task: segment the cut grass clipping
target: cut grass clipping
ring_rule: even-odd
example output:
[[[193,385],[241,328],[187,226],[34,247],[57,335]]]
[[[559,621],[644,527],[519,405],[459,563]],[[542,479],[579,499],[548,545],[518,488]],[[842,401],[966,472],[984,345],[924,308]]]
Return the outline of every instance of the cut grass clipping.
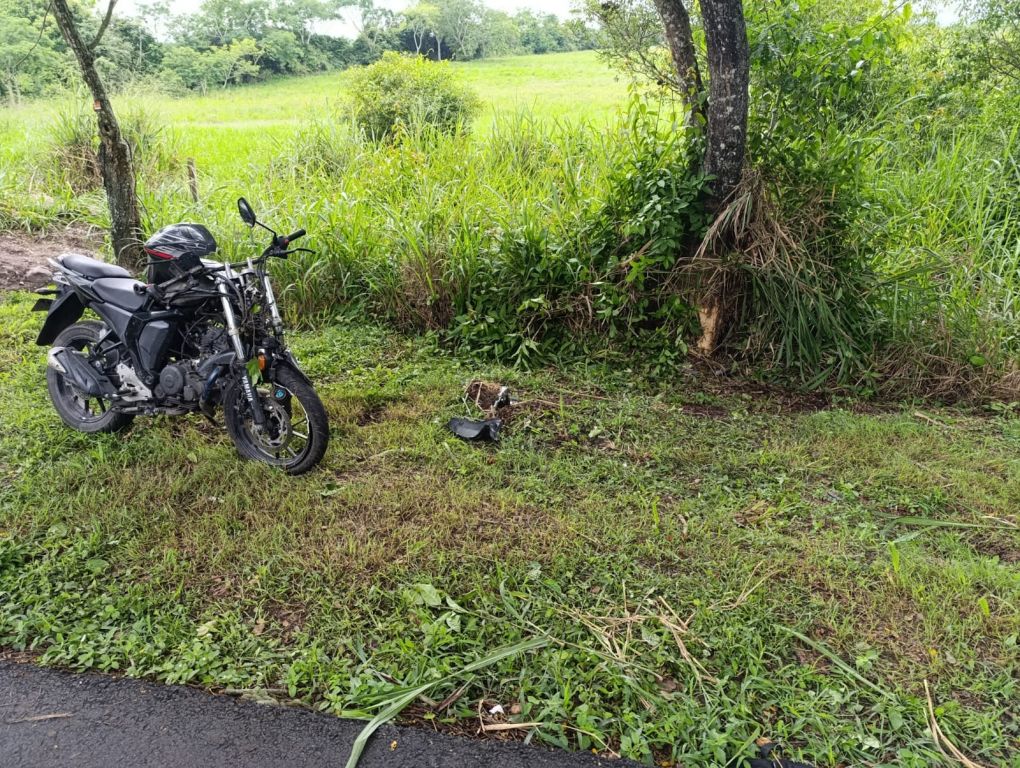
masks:
[[[363,729],[353,743],[350,756],[346,764],[346,768],[355,768],[370,737],[378,728],[395,718],[414,700],[436,687],[457,680],[462,680],[472,673],[486,668],[504,659],[546,646],[549,641],[545,638],[535,638],[517,644],[499,649],[488,655],[443,678],[412,688],[405,692],[397,692],[390,698],[379,702],[380,711]]]

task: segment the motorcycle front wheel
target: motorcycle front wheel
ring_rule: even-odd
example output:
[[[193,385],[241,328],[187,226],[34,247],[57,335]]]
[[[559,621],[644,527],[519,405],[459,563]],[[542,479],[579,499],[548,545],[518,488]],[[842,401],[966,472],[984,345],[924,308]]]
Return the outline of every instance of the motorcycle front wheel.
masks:
[[[325,454],[329,435],[328,419],[323,404],[312,386],[290,368],[278,368],[273,381],[260,383],[256,388],[266,417],[265,425],[259,428],[252,417],[251,408],[240,381],[236,381],[226,390],[223,405],[227,430],[239,453],[245,458],[279,466],[292,476],[307,472],[319,463]]]

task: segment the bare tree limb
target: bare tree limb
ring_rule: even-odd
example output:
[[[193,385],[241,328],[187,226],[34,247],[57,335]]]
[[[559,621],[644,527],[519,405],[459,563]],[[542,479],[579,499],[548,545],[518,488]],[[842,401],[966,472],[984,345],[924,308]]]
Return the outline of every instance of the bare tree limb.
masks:
[[[94,52],[106,31],[112,19],[113,13],[117,0],[109,0],[108,6],[104,17],[94,39],[89,46],[89,49]]]

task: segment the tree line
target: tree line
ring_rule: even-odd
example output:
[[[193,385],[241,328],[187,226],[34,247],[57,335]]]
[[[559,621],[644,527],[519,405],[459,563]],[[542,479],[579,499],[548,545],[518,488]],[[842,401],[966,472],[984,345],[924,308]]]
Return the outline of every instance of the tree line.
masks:
[[[590,49],[596,47],[597,29],[578,17],[562,21],[552,14],[523,10],[513,15],[487,8],[478,0],[426,0],[399,12],[374,5],[372,0],[205,0],[195,13],[178,14],[167,0],[137,4],[137,15],[112,14],[96,52],[96,65],[108,86],[116,88],[137,80],[156,81],[161,89],[205,91],[274,76],[310,73],[373,63],[386,51],[413,53],[433,59],[469,60],[494,56]],[[74,61],[52,17],[49,3],[26,0],[0,0],[0,93],[9,104],[61,88],[75,72]],[[106,16],[95,14],[91,2],[73,0],[67,5],[84,37],[96,36]],[[350,37],[331,31],[353,22],[356,34]]]

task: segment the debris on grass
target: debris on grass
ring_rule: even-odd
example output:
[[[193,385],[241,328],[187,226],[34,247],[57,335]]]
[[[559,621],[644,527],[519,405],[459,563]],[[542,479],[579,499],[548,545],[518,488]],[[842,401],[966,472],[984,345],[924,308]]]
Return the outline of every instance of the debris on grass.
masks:
[[[497,383],[480,380],[472,380],[465,389],[465,400],[472,402],[478,408],[491,417],[495,416],[500,410],[513,404],[510,395],[509,387]]]
[[[475,420],[459,417],[453,417],[447,424],[449,430],[462,439],[469,441],[497,442],[503,422],[499,419]]]
[[[460,438],[469,441],[497,442],[502,428],[505,422],[504,417],[511,417],[515,402],[511,399],[509,387],[480,380],[472,380],[465,389],[465,402],[471,402],[484,413],[486,418],[477,420],[463,417],[452,417],[447,425],[448,429]]]
[[[379,702],[380,711],[366,725],[355,740],[345,768],[356,768],[368,740],[377,729],[397,716],[414,700],[434,687],[483,669],[509,657],[545,647],[550,641],[544,637],[537,637],[513,645],[498,649],[487,655],[467,665],[457,672],[445,676],[410,689],[399,689],[394,696]]]

